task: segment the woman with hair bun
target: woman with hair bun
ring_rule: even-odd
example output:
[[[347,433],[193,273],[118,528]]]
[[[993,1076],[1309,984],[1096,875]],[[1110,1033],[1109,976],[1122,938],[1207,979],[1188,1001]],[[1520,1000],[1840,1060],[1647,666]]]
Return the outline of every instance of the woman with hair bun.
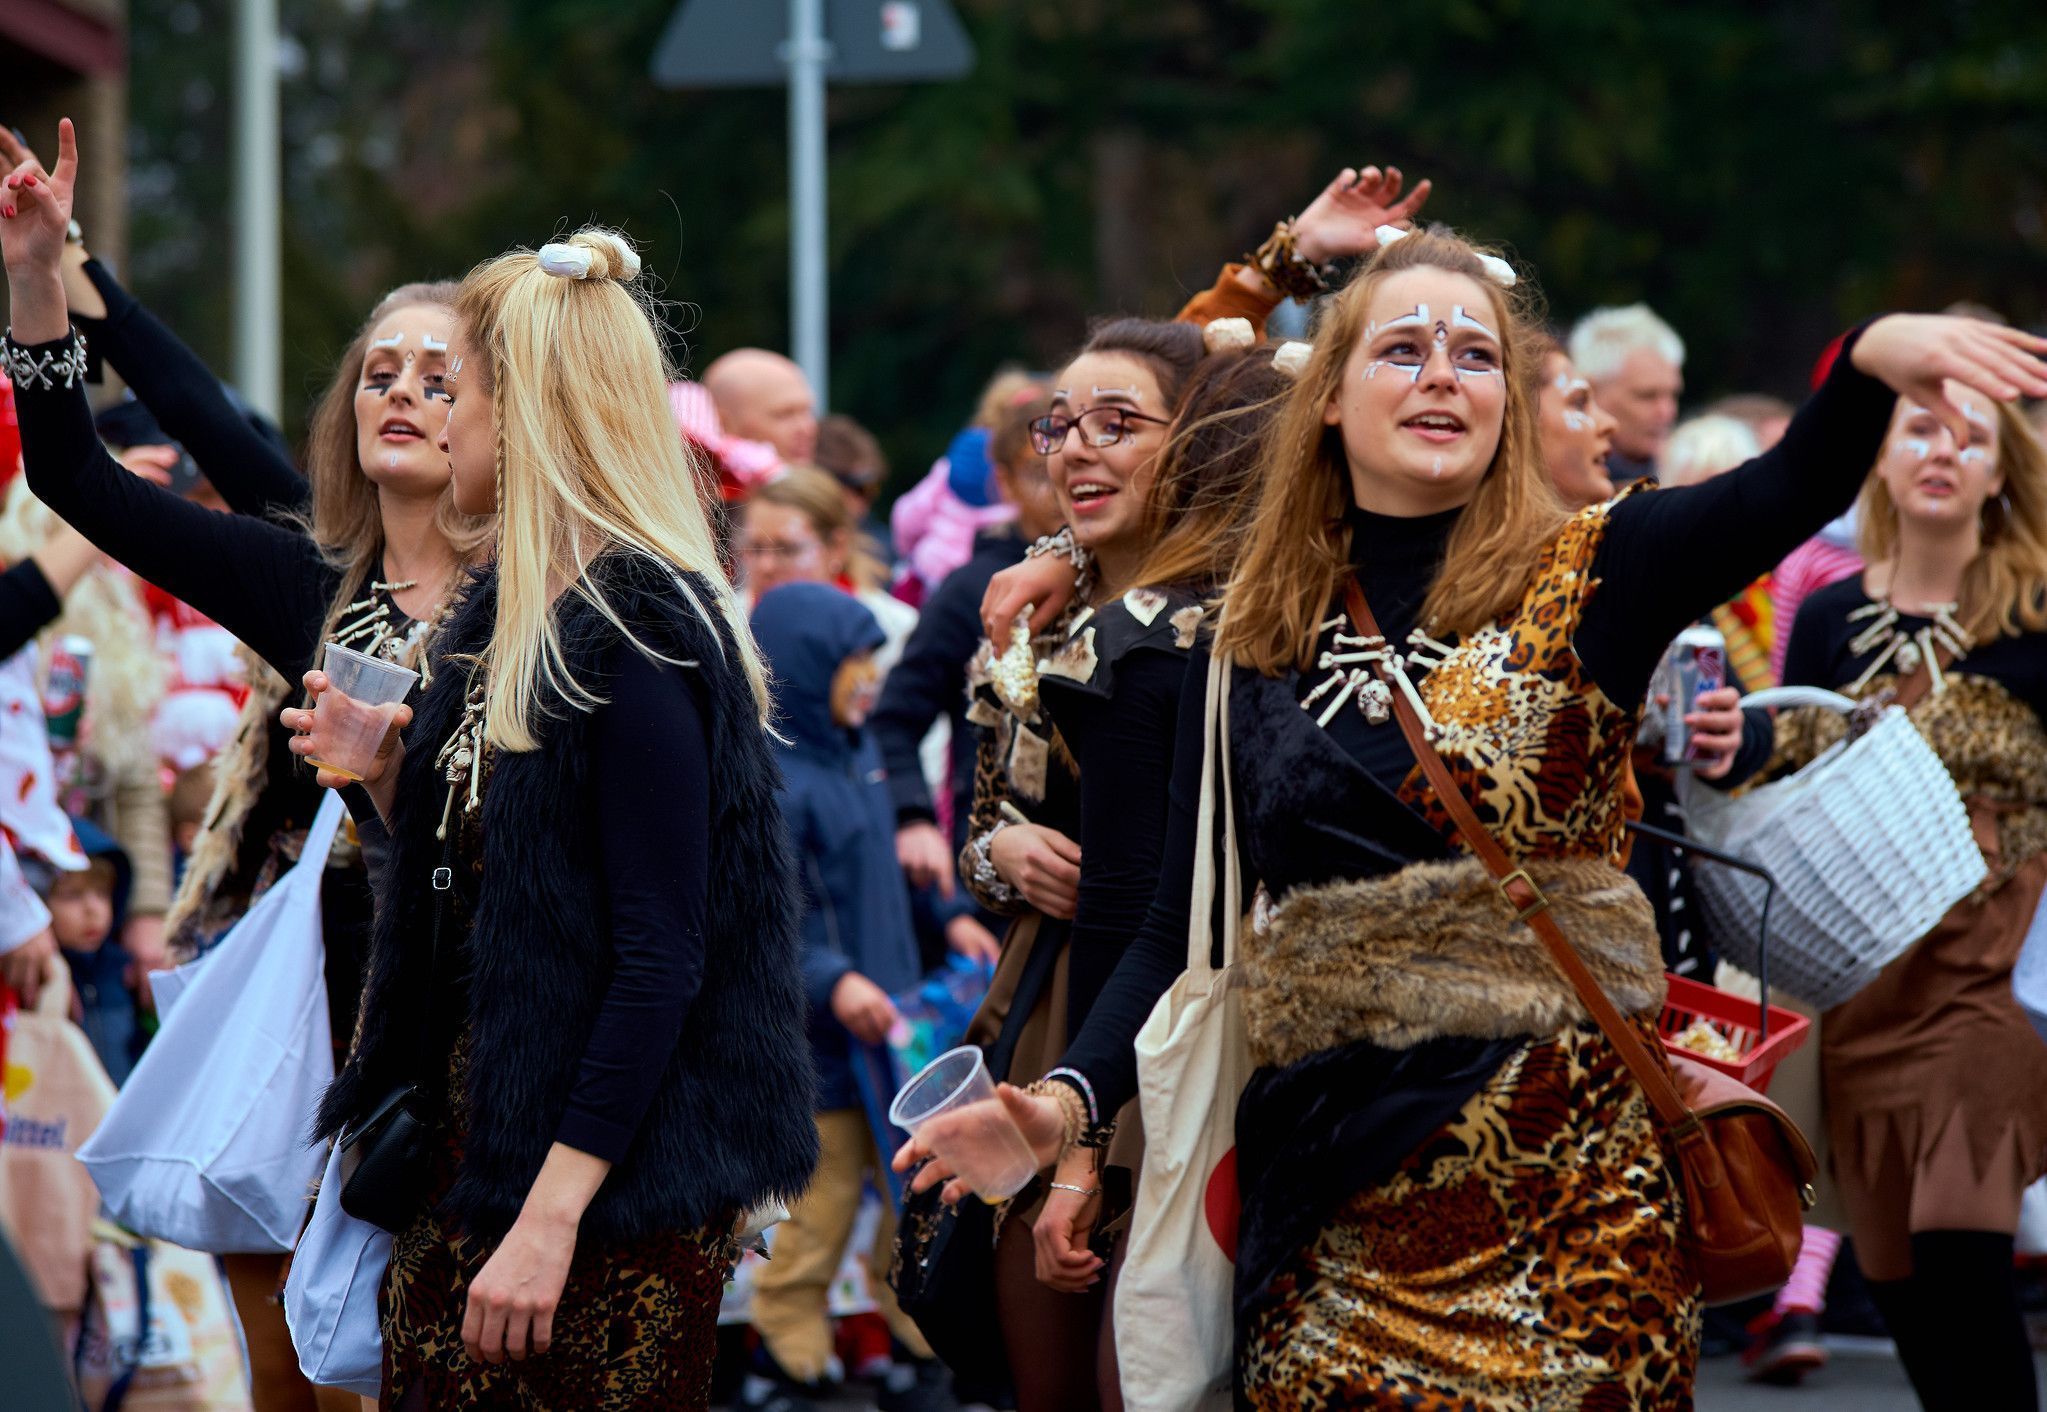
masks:
[[[1388,708],[1342,660],[1359,638],[1344,608],[1353,583],[1374,610],[1401,682],[1437,727],[1434,743],[1479,819],[1546,893],[1577,946],[1597,949],[1607,996],[1654,1041],[1664,976],[1651,910],[1622,874],[1624,769],[1650,675],[1669,638],[1831,517],[1853,496],[1888,418],[1893,385],[1941,406],[1940,379],[1952,376],[2001,398],[2047,391],[2047,341],[1950,318],[1886,317],[1866,325],[1775,450],[1703,486],[1626,495],[1571,513],[1559,501],[1538,454],[1522,286],[1506,263],[1448,232],[1396,237],[1332,303],[1269,444],[1263,495],[1222,600],[1213,645],[1197,644],[1191,666],[1227,663],[1231,713],[1226,748],[1246,892],[1260,884],[1276,910],[1244,940],[1245,1014],[1254,1072],[1237,1108],[1236,1378],[1239,1403],[1260,1409],[1689,1405],[1699,1342],[1700,1287],[1682,1238],[1681,1195],[1655,1119],[1634,1077],[1448,819]],[[999,1092],[1047,1164],[1135,1092],[1134,1035],[1184,963],[1201,784],[1204,692],[1184,692],[1165,860],[1151,910],[1045,1093]],[[952,1174],[934,1160],[912,1182],[924,1188]],[[926,1128],[900,1154],[905,1165],[926,1154]]]
[[[477,573],[435,642],[434,679],[366,782],[389,834],[355,1047],[320,1109],[320,1136],[355,1130],[395,1090],[419,1094],[434,1153],[396,1238],[384,1292],[384,1406],[391,1411],[504,1406],[665,1409],[707,1406],[718,1306],[745,1212],[801,1192],[817,1154],[791,864],[776,803],[767,679],[736,596],[719,569],[703,471],[674,433],[652,312],[633,285],[640,261],[621,235],[591,228],[537,251],[518,249],[478,266],[458,289],[449,355],[450,415],[440,436],[459,509],[499,517],[498,555]],[[313,751],[313,711],[285,711],[296,754]],[[305,682],[316,702],[329,683],[316,671]]]

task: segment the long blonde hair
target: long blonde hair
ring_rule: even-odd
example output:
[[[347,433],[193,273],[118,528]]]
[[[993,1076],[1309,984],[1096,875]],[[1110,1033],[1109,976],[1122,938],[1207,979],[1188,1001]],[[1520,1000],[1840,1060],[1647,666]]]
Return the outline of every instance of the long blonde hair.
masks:
[[[384,542],[378,489],[360,465],[354,403],[370,339],[376,327],[394,311],[419,305],[453,311],[458,286],[452,281],[412,282],[392,290],[371,310],[337,364],[336,370],[311,419],[305,450],[305,466],[312,494],[302,526],[341,574],[340,585],[322,624],[319,642],[331,640],[348,604],[382,573]],[[436,506],[436,527],[460,564],[471,562],[493,536],[495,517],[466,515],[454,506],[451,484]]]
[[[677,436],[666,389],[674,376],[654,331],[659,311],[633,280],[638,264],[621,234],[588,226],[561,242],[589,253],[588,276],[577,280],[549,274],[534,251],[519,247],[478,266],[464,279],[453,304],[473,366],[463,371],[491,401],[498,491],[497,599],[494,635],[483,655],[486,678],[485,738],[501,750],[532,751],[552,697],[587,711],[602,700],[572,675],[563,656],[553,602],[564,591],[582,596],[647,656],[668,661],[632,633],[588,572],[597,555],[624,546],[701,577],[726,625],[766,727],[772,705],[766,675],[742,609],[722,572],[705,507],[716,493],[710,471]]]
[[[92,641],[95,653],[86,684],[84,726],[89,752],[115,777],[130,777],[148,771],[152,778],[156,762],[150,731],[152,716],[167,687],[168,672],[154,642],[152,623],[137,580],[123,568],[96,562],[65,595],[59,617],[38,636],[45,642],[75,633]],[[0,517],[0,564],[13,564],[34,554],[59,522],[57,515],[34,496],[23,476],[9,488]],[[46,679],[50,662],[45,656],[40,669]]]
[[[1502,332],[1504,423],[1496,455],[1449,537],[1445,560],[1423,606],[1422,621],[1436,635],[1469,633],[1518,604],[1532,582],[1542,551],[1568,517],[1541,460],[1530,381],[1521,371],[1527,360],[1540,357],[1534,296],[1525,277],[1511,292],[1488,277],[1477,248],[1447,230],[1435,229],[1383,246],[1355,280],[1332,300],[1315,334],[1313,353],[1269,433],[1262,491],[1242,555],[1227,586],[1215,649],[1270,676],[1311,661],[1320,625],[1348,564],[1349,534],[1343,516],[1354,497],[1339,428],[1324,425],[1324,408],[1340,392],[1347,360],[1366,327],[1371,300],[1384,280],[1404,270],[1428,266],[1468,277],[1486,294]]]
[[[1998,426],[1998,469],[2004,480],[2001,495],[1985,503],[1979,550],[1964,572],[1957,619],[1980,643],[2000,636],[2047,630],[2047,448],[2013,403],[1996,403]],[[1859,550],[1869,564],[1894,560],[1899,538],[1896,505],[1882,477],[1872,473],[1864,483],[1857,512]]]

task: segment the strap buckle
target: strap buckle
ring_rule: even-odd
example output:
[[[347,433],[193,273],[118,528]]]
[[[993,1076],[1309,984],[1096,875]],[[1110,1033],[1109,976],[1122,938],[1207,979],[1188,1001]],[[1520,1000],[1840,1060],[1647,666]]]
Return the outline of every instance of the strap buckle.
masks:
[[[1516,909],[1516,921],[1524,923],[1550,907],[1550,901],[1524,867],[1516,869],[1498,880],[1496,885],[1509,906]],[[1517,901],[1509,889],[1517,881],[1525,885],[1534,900],[1524,906]]]
[[[431,876],[431,887],[438,892],[446,892],[452,888],[452,869],[444,865],[435,868]]]

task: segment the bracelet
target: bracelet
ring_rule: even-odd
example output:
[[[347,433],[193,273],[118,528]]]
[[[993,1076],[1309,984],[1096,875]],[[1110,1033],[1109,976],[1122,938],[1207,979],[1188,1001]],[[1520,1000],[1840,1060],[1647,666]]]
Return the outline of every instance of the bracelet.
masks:
[[[1003,878],[992,862],[989,850],[996,836],[1012,824],[1012,820],[1004,818],[999,820],[986,832],[969,841],[968,850],[972,858],[972,880],[992,899],[1005,903],[1016,900],[1018,895],[1014,888]]]
[[[1091,1084],[1085,1075],[1070,1067],[1063,1066],[1052,1069],[1043,1077],[1047,1080],[1059,1080],[1078,1090],[1085,1101],[1088,1126],[1100,1124],[1100,1112],[1098,1103]]]
[[[1323,270],[1299,254],[1293,218],[1276,223],[1271,235],[1254,251],[1245,256],[1245,262],[1260,271],[1269,282],[1284,295],[1304,302],[1329,291],[1329,281]]]
[[[1054,1181],[1047,1184],[1050,1189],[1070,1192],[1088,1198],[1102,1195],[1101,1187],[1085,1188],[1076,1185]]]
[[[1063,1082],[1042,1077],[1022,1090],[1030,1096],[1051,1098],[1060,1106],[1062,1117],[1061,1151],[1080,1145],[1087,1130],[1086,1116],[1083,1100],[1078,1090]]]
[[[1026,560],[1044,557],[1057,557],[1070,564],[1076,573],[1075,600],[1084,600],[1092,594],[1092,556],[1086,548],[1078,544],[1070,526],[1063,526],[1056,533],[1041,537],[1025,549]]]
[[[73,329],[66,345],[58,350],[32,354],[16,340],[10,327],[0,345],[0,367],[15,386],[47,391],[53,390],[59,381],[69,390],[85,382],[87,363],[85,337]]]

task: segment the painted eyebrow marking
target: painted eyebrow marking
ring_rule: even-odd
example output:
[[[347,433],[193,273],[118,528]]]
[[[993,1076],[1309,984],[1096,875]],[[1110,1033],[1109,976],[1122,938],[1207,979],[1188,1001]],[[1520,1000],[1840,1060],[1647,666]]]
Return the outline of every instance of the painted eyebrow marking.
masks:
[[[448,344],[444,341],[438,340],[429,335],[422,334],[422,346],[426,351],[445,353],[448,349]]]
[[[1432,322],[1430,307],[1427,303],[1420,303],[1410,313],[1391,320],[1384,324],[1368,322],[1367,331],[1367,339],[1376,337],[1378,333],[1395,328],[1408,327],[1426,327]]]
[[[371,350],[396,349],[402,344],[406,336],[403,332],[392,334],[389,338],[372,340],[368,346]]]
[[[1958,461],[1971,463],[1989,461],[1989,453],[1987,448],[1980,446],[1969,446],[1961,450],[1957,456]]]
[[[1452,328],[1469,328],[1481,332],[1497,341],[1498,335],[1486,324],[1467,313],[1464,306],[1459,305],[1453,307],[1451,324]]]
[[[1899,438],[1897,444],[1905,452],[1920,460],[1929,459],[1931,451],[1930,440],[1922,438]]]
[[[1964,418],[1972,424],[1988,428],[1992,425],[1992,417],[1972,405],[1963,405],[1962,410]]]

